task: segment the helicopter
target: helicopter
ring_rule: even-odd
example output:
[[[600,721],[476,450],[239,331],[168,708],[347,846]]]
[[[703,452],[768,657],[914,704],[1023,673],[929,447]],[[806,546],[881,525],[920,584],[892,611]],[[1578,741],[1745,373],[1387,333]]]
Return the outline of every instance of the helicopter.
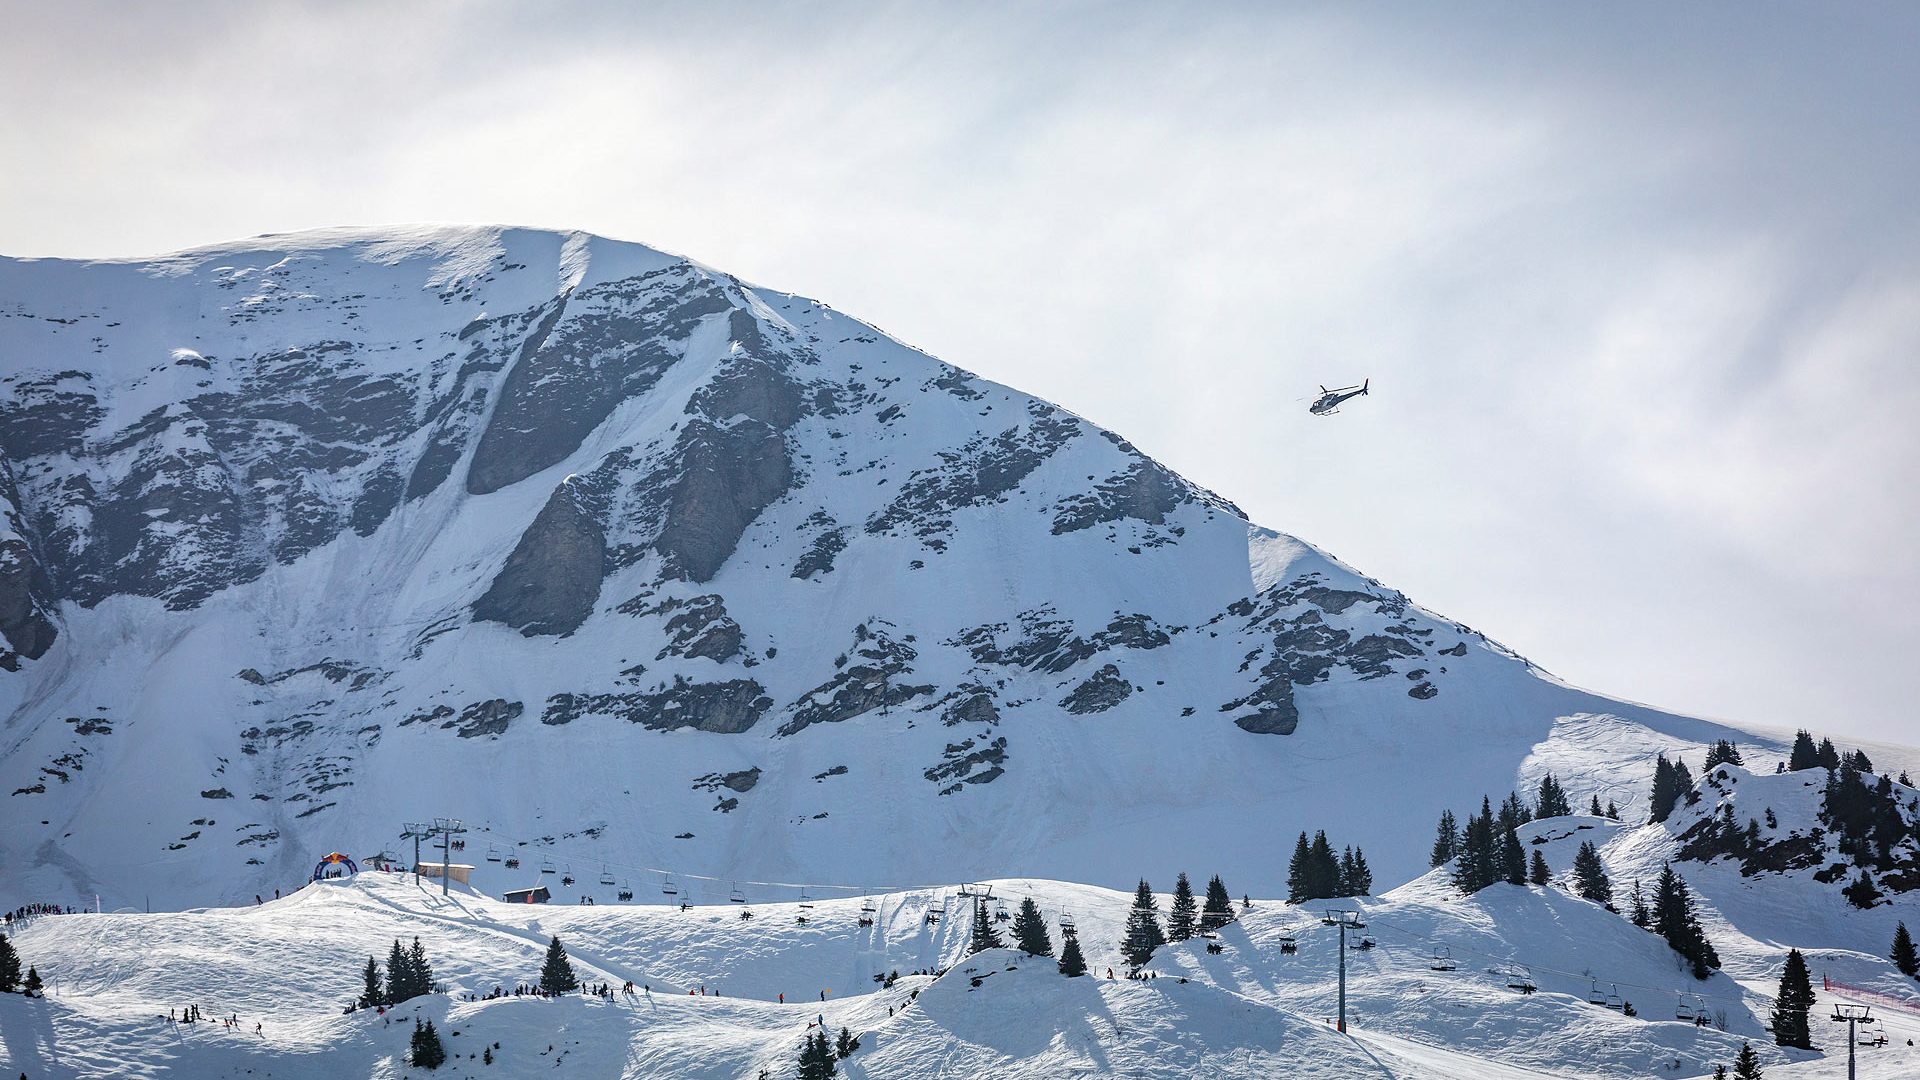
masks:
[[[1317,416],[1327,416],[1337,413],[1339,404],[1353,397],[1369,394],[1370,379],[1357,386],[1350,386],[1330,390],[1321,384],[1321,394],[1310,407],[1310,412]]]

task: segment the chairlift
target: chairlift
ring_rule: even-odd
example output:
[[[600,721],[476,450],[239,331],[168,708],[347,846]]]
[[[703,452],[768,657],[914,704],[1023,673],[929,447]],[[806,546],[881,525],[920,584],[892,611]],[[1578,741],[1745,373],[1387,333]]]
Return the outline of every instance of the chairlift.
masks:
[[[663,875],[663,881],[661,892],[666,896],[670,898],[678,895],[678,889],[673,879],[668,875]]]
[[[1616,982],[1606,997],[1604,1004],[1611,1010],[1624,1013],[1625,1007],[1624,998],[1620,995]]]
[[[1606,994],[1600,991],[1596,980],[1590,980],[1590,989],[1586,999],[1589,1004],[1605,1007],[1608,1003]]]
[[[520,865],[520,860],[515,856],[507,856],[504,861],[504,866],[508,869],[518,869]]]
[[[858,918],[858,925],[862,927],[869,927],[874,925],[876,908],[873,902],[870,898],[863,901]]]
[[[997,901],[997,905],[994,913],[994,920],[1001,922],[1010,921],[1011,917],[1004,899]]]
[[[633,900],[634,896],[633,890],[629,887],[623,885],[617,893],[618,900],[622,902],[629,902]]]
[[[503,857],[495,845],[489,844],[487,859],[488,862],[499,863],[503,861]]]
[[[1697,1025],[1703,1025],[1709,1022],[1704,998],[1694,994],[1681,993],[1676,999],[1675,1016],[1677,1020],[1691,1021]]]
[[[729,894],[729,902],[739,904],[745,904],[747,901],[746,895],[738,888],[737,883],[734,883]]]
[[[928,925],[937,924],[945,912],[945,903],[944,896],[936,896],[926,911],[925,920]]]
[[[1517,991],[1524,995],[1530,995],[1537,991],[1537,985],[1531,974],[1530,967],[1512,962],[1504,968],[1501,973],[1505,978],[1507,988]]]
[[[551,860],[543,860],[540,870],[540,874],[549,875],[556,873],[556,869]]]
[[[1284,955],[1293,955],[1298,953],[1298,942],[1294,928],[1284,928],[1278,939],[1280,950]]]
[[[575,878],[571,875],[570,864],[563,872],[561,879],[561,884],[565,887],[571,887],[575,882]]]
[[[1451,972],[1457,970],[1457,962],[1450,956],[1450,947],[1442,945],[1434,948],[1430,962],[1430,970],[1442,972]]]
[[[1370,950],[1376,947],[1377,943],[1372,936],[1363,934],[1358,936],[1354,940],[1349,942],[1349,948],[1359,950]]]
[[[814,905],[811,897],[804,887],[800,891],[798,903],[799,908],[806,910],[812,909]]]
[[[1072,938],[1077,938],[1077,927],[1073,916],[1070,911],[1062,910],[1058,917],[1059,926],[1063,937]]]
[[[609,865],[603,863],[603,870],[598,882],[603,885],[612,885],[616,884],[616,878],[611,874]]]

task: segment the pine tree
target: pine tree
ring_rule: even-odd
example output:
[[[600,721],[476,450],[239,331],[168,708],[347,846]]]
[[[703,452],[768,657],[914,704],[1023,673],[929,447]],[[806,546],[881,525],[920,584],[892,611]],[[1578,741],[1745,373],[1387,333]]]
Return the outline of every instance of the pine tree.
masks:
[[[1613,801],[1609,800],[1606,809],[1605,817],[1616,822],[1620,820],[1620,813],[1616,805]]]
[[[1664,868],[1656,887],[1654,907],[1654,927],[1675,951],[1689,962],[1691,972],[1696,979],[1706,979],[1719,964],[1718,957],[1699,924],[1690,891],[1682,878],[1669,865]]]
[[[1605,817],[1605,813],[1596,793],[1592,798],[1589,810],[1589,816],[1596,817]]]
[[[1758,1056],[1749,1043],[1743,1041],[1742,1046],[1736,1057],[1732,1075],[1737,1080],[1762,1080],[1763,1073]]]
[[[1657,756],[1650,800],[1650,821],[1663,822],[1669,817],[1680,794],[1674,768],[1663,753]]]
[[[1309,872],[1307,879],[1308,899],[1332,898],[1339,895],[1339,868],[1338,861],[1323,830],[1318,830],[1310,846]]]
[[[1356,872],[1353,847],[1348,846],[1343,849],[1339,862],[1337,876],[1338,884],[1334,892],[1335,896],[1344,897],[1357,895],[1351,887],[1356,878]]]
[[[1157,904],[1149,884],[1142,878],[1137,888],[1134,902],[1128,913],[1122,951],[1128,963],[1135,969],[1146,963],[1157,948],[1166,942],[1159,922]]]
[[[551,938],[540,975],[539,986],[543,991],[554,994],[562,994],[578,989],[579,982],[565,950],[556,935]]]
[[[837,1038],[835,1047],[836,1055],[839,1059],[846,1059],[859,1049],[860,1044],[858,1039],[852,1036],[849,1029],[843,1025]]]
[[[1540,850],[1536,848],[1531,854],[1531,858],[1528,879],[1529,883],[1536,886],[1544,886],[1549,884],[1551,879],[1550,869]]]
[[[410,985],[407,973],[409,962],[408,954],[397,938],[393,942],[387,966],[386,987],[383,1004],[390,1005],[397,1005],[411,998]]]
[[[1353,849],[1354,859],[1350,877],[1343,890],[1343,896],[1366,896],[1371,894],[1373,880],[1370,868],[1365,858],[1363,849],[1357,846]]]
[[[1572,869],[1576,893],[1584,899],[1604,905],[1612,905],[1612,887],[1596,848],[1591,841],[1585,841],[1580,846],[1573,862]]]
[[[987,906],[985,896],[974,897],[973,925],[969,948],[969,954],[1004,946]]]
[[[1500,854],[1501,878],[1510,884],[1519,885],[1525,884],[1527,876],[1527,861],[1515,830],[1509,829],[1502,834]]]
[[[1571,806],[1563,788],[1552,774],[1548,772],[1540,782],[1536,797],[1536,813],[1538,817],[1545,818],[1569,816],[1572,812]]]
[[[1288,878],[1288,902],[1295,904],[1301,903],[1308,899],[1311,854],[1307,834],[1302,830],[1297,839],[1294,851],[1289,861]]]
[[[1775,1007],[1771,1018],[1776,1041],[1780,1045],[1805,1049],[1811,1049],[1809,1014],[1816,1000],[1807,966],[1801,953],[1796,949],[1789,952],[1775,999]]]
[[[1067,977],[1077,977],[1086,973],[1087,968],[1076,937],[1068,936],[1064,940],[1058,964],[1059,973]]]
[[[1718,765],[1723,763],[1743,766],[1743,760],[1735,744],[1728,740],[1718,740],[1709,750],[1702,771],[1710,772]]]
[[[408,974],[410,985],[409,997],[417,997],[433,993],[432,970],[421,942],[416,935],[408,953]]]
[[[1823,738],[1820,742],[1817,749],[1817,762],[1819,766],[1830,770],[1837,769],[1840,764],[1839,756],[1833,743],[1827,738]]]
[[[838,1074],[836,1060],[824,1029],[820,1028],[808,1036],[801,1049],[799,1059],[798,1080],[826,1080]]]
[[[424,1022],[424,1027],[420,1021],[416,1019],[416,1028],[411,1040],[410,1063],[415,1066],[431,1070],[436,1069],[446,1061],[446,1051],[430,1019]]]
[[[1454,876],[1455,885],[1469,895],[1480,891],[1501,878],[1497,849],[1493,832],[1493,817],[1490,801],[1483,796],[1481,813],[1468,819]]]
[[[1882,900],[1882,894],[1870,875],[1862,869],[1853,883],[1842,890],[1842,894],[1857,908],[1866,909],[1873,907]]]
[[[1451,810],[1444,810],[1440,817],[1434,842],[1430,855],[1430,866],[1437,868],[1448,863],[1458,854],[1461,840],[1455,817]]]
[[[378,964],[373,957],[369,956],[363,972],[364,988],[358,1004],[361,1008],[369,1008],[387,1004],[385,996]]]
[[[1517,793],[1511,793],[1502,803],[1499,819],[1502,828],[1513,828],[1532,820],[1535,815],[1525,802]]]
[[[1920,976],[1920,954],[1916,953],[1915,945],[1903,921],[1898,923],[1893,937],[1890,958],[1899,971],[1910,977]],[[4,980],[4,975],[0,973],[0,980]]]
[[[1640,881],[1636,879],[1631,893],[1630,920],[1635,925],[1643,929],[1652,929],[1652,915],[1645,901]]]
[[[30,965],[25,978],[22,983],[21,992],[28,997],[40,996],[43,988],[42,980],[37,971],[37,967]]]
[[[1818,767],[1820,763],[1818,752],[1809,732],[1802,728],[1796,734],[1787,767],[1791,772]]]
[[[1017,946],[1029,956],[1053,956],[1051,940],[1044,917],[1035,901],[1030,896],[1022,899],[1012,924],[1012,930]]]
[[[19,984],[21,974],[19,957],[7,936],[0,936],[0,993],[13,993]]]
[[[1213,875],[1208,883],[1205,899],[1202,906],[1201,925],[1203,929],[1212,930],[1236,920],[1230,895],[1219,875]]]
[[[1197,908],[1191,887],[1186,874],[1182,872],[1177,877],[1167,924],[1167,938],[1174,943],[1191,939],[1196,929]]]

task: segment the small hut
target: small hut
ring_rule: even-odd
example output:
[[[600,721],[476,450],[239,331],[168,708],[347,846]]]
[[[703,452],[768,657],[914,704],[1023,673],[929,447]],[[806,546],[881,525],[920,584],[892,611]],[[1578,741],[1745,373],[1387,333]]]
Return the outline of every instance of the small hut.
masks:
[[[509,890],[503,894],[503,898],[506,902],[532,904],[549,902],[550,898],[549,890],[544,886],[533,886],[533,887]]]

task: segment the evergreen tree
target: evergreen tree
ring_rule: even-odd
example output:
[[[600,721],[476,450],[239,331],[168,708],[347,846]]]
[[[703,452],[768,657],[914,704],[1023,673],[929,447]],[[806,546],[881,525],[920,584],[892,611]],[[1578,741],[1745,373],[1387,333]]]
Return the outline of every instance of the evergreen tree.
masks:
[[[1330,898],[1340,895],[1340,881],[1338,861],[1323,830],[1318,830],[1310,846],[1309,872],[1307,881],[1308,887],[1308,899]]]
[[[432,970],[421,942],[416,935],[408,953],[408,974],[410,985],[409,997],[417,997],[433,993]]]
[[[369,956],[363,972],[364,988],[358,1004],[362,1008],[376,1007],[387,1003],[385,997],[379,967],[374,958]]]
[[[1354,857],[1354,852],[1352,846],[1348,846],[1343,849],[1338,868],[1338,885],[1333,895],[1343,897],[1357,895],[1350,886],[1356,877]]]
[[[1053,954],[1050,936],[1044,917],[1034,900],[1030,896],[1022,899],[1012,924],[1012,930],[1017,946],[1029,956],[1049,956]]]
[[[22,985],[21,992],[28,997],[40,996],[43,988],[43,984],[35,966],[30,965]]]
[[[1519,885],[1525,884],[1527,877],[1527,861],[1523,850],[1518,840],[1516,831],[1509,829],[1502,834],[1500,856],[1501,878],[1510,884]]]
[[[1067,977],[1077,977],[1086,973],[1087,968],[1076,937],[1068,935],[1064,940],[1058,964],[1059,973]]]
[[[1536,848],[1531,855],[1528,879],[1529,883],[1536,886],[1544,886],[1549,884],[1551,879],[1550,869],[1540,850]]]
[[[1839,756],[1831,739],[1823,738],[1820,742],[1817,749],[1817,762],[1819,766],[1830,770],[1837,769],[1840,764]]]
[[[1354,859],[1349,879],[1344,883],[1343,896],[1370,896],[1373,878],[1362,849],[1357,846],[1353,849]]]
[[[1548,773],[1540,781],[1536,797],[1536,813],[1539,818],[1546,818],[1568,816],[1572,814],[1571,806],[1565,791],[1552,774]]]
[[[1699,924],[1690,891],[1683,879],[1669,865],[1664,868],[1656,887],[1653,916],[1655,929],[1675,951],[1689,962],[1691,972],[1696,979],[1706,979],[1719,964],[1718,957]]]
[[[1736,1057],[1732,1076],[1737,1080],[1762,1080],[1763,1073],[1758,1056],[1749,1043],[1744,1041]]]
[[[826,1080],[838,1074],[836,1059],[823,1027],[807,1036],[799,1055],[798,1080]]]
[[[0,993],[13,993],[19,984],[21,974],[19,957],[7,936],[0,936]]]
[[[410,985],[407,974],[409,959],[407,952],[397,938],[393,942],[387,966],[386,983],[386,990],[382,1004],[397,1005],[411,998]]]
[[[1802,728],[1796,734],[1787,767],[1791,772],[1818,767],[1820,763],[1817,749],[1809,732]]]
[[[1194,897],[1187,875],[1183,871],[1177,877],[1167,924],[1167,936],[1170,941],[1177,942],[1191,939],[1197,927],[1197,909]]]
[[[1890,958],[1899,971],[1910,977],[1920,976],[1920,954],[1916,953],[1915,945],[1903,921],[1898,923],[1893,937]],[[4,981],[4,974],[0,972],[0,982]]]
[[[1640,881],[1636,879],[1631,894],[1630,921],[1642,929],[1652,929],[1652,915],[1645,901]]]
[[[1902,770],[1898,777],[1898,781],[1901,785],[1909,788],[1913,787],[1913,783],[1907,771]]]
[[[1606,817],[1616,822],[1620,820],[1620,813],[1616,805],[1613,801],[1609,800],[1606,809]]]
[[[1232,901],[1223,881],[1217,874],[1209,880],[1202,908],[1201,927],[1210,931],[1235,920]]]
[[[556,935],[551,939],[540,974],[539,985],[542,990],[554,994],[563,994],[579,988],[579,981],[566,952]]]
[[[1728,1074],[1727,1067],[1723,1064],[1716,1064],[1713,1075],[1714,1080],[1728,1080]]]
[[[1857,908],[1866,909],[1873,907],[1882,899],[1882,894],[1868,873],[1862,869],[1853,883],[1842,890],[1842,894]]]
[[[973,925],[969,948],[969,954],[1004,946],[987,906],[985,896],[974,897]]]
[[[859,1049],[860,1044],[858,1039],[852,1036],[849,1029],[843,1025],[837,1038],[835,1047],[836,1055],[839,1059],[846,1059]]]
[[[1499,820],[1501,828],[1511,829],[1532,820],[1535,815],[1518,793],[1511,793],[1502,803]]]
[[[1142,878],[1137,888],[1134,902],[1128,913],[1122,951],[1128,963],[1137,969],[1150,959],[1154,951],[1166,941],[1159,922],[1157,903],[1148,882]]]
[[[1440,817],[1434,842],[1430,855],[1430,866],[1437,868],[1448,863],[1458,854],[1461,841],[1459,830],[1455,817],[1451,810],[1444,810]]]
[[[1865,773],[1870,773],[1874,772],[1873,764],[1864,751],[1854,749],[1843,756],[1842,761],[1843,765],[1849,765],[1858,772]]]
[[[1584,899],[1610,906],[1612,901],[1612,887],[1596,848],[1591,841],[1584,841],[1577,852],[1572,867],[1576,894]]]
[[[1306,832],[1302,830],[1297,839],[1294,851],[1289,861],[1288,876],[1288,903],[1299,904],[1308,899],[1311,852]]]
[[[1454,876],[1455,885],[1468,894],[1476,893],[1501,878],[1497,850],[1493,833],[1493,817],[1490,801],[1483,796],[1481,813],[1468,819]]]
[[[1772,1020],[1776,1042],[1780,1045],[1806,1049],[1811,1049],[1809,1014],[1816,1000],[1807,966],[1801,953],[1797,949],[1789,951],[1776,996]]]
[[[1592,798],[1589,810],[1589,816],[1596,817],[1604,817],[1605,813],[1596,793]]]
[[[1737,765],[1744,765],[1743,759],[1734,743],[1728,740],[1723,739],[1718,741],[1708,750],[1703,770],[1709,773],[1718,765],[1723,763]]]
[[[411,1042],[409,1061],[414,1066],[431,1070],[436,1069],[446,1061],[446,1051],[430,1019],[423,1023],[417,1018],[416,1027]]]
[[[1662,754],[1657,756],[1650,800],[1650,821],[1663,822],[1668,818],[1681,794],[1675,768]]]

